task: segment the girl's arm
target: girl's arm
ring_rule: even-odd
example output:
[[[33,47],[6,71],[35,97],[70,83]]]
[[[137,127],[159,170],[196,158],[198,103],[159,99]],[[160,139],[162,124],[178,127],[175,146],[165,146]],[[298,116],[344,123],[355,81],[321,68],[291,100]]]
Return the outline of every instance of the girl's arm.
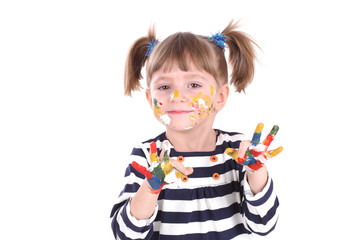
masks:
[[[138,220],[148,219],[152,216],[153,216],[156,206],[159,194],[160,193],[157,194],[151,193],[150,188],[149,182],[145,180],[140,187],[135,195],[131,200],[130,205],[130,214]]]
[[[255,195],[263,190],[268,181],[268,174],[267,170],[265,166],[254,172],[247,172],[247,180],[249,184],[251,190],[254,195]]]

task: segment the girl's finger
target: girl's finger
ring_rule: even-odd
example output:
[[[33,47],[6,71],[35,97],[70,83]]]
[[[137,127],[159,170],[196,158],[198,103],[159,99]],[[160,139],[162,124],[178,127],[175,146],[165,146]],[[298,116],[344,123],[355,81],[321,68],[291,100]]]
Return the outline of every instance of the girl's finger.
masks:
[[[175,159],[171,159],[169,160],[171,164],[171,165],[179,171],[186,175],[189,175],[193,173],[193,168],[189,167],[185,167],[181,162]]]
[[[156,142],[154,141],[150,143],[150,158],[151,162],[158,161],[159,161],[159,159],[157,153],[157,149]]]
[[[279,126],[275,125],[274,125],[272,129],[266,138],[263,142],[263,146],[264,145],[268,147],[274,139],[274,138],[277,133],[279,129]]]
[[[256,128],[251,142],[253,146],[255,146],[259,144],[261,136],[262,128],[263,130],[264,125],[263,123],[259,123]]]
[[[248,140],[243,140],[245,141],[241,141],[238,152],[238,157],[240,158],[244,158],[245,154],[247,150],[250,146],[252,143]]]
[[[163,147],[159,157],[159,161],[162,162],[164,159],[165,161],[164,156],[166,152],[166,157],[167,159],[165,160],[168,160],[170,152],[170,144],[166,139],[163,143]]]
[[[268,151],[267,154],[269,157],[270,158],[271,158],[277,155],[283,151],[283,147],[281,147],[283,146],[279,147],[273,150]]]

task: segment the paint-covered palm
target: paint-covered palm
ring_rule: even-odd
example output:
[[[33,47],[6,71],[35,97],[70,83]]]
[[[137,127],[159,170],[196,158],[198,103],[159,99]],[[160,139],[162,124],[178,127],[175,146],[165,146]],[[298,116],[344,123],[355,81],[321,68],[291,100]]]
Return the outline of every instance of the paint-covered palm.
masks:
[[[249,171],[255,171],[261,168],[267,160],[275,156],[280,153],[283,149],[283,147],[279,147],[273,150],[268,150],[269,146],[273,140],[279,129],[278,125],[274,125],[270,132],[264,141],[260,144],[261,132],[265,124],[259,123],[256,128],[253,137],[251,141],[248,145],[244,142],[240,143],[239,149],[227,148],[225,152],[230,156],[237,162],[242,165],[245,165]]]
[[[190,175],[194,170],[190,167],[184,167],[182,163],[175,159],[170,159],[169,154],[170,149],[168,141],[164,141],[164,147],[161,152],[160,156],[158,156],[156,142],[150,142],[150,157],[151,165],[147,168],[133,161],[131,165],[139,172],[145,176],[148,182],[151,187],[151,192],[155,194],[159,193],[162,189],[164,185],[172,183],[178,179],[187,176],[185,175]]]

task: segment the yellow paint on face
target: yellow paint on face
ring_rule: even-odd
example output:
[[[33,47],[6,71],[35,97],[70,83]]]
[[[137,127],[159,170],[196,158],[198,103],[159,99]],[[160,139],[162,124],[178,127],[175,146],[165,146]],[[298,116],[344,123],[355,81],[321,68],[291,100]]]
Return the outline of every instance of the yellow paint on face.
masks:
[[[189,107],[190,105],[197,113],[197,119],[200,120],[207,118],[213,110],[213,102],[210,96],[203,94],[201,92],[196,96],[194,97],[192,102],[189,103]]]
[[[153,101],[153,109],[154,113],[157,118],[161,115],[162,115],[162,111],[160,106],[156,98],[154,98]]]
[[[179,91],[176,89],[175,89],[173,94],[174,98],[178,98],[179,96]]]
[[[210,85],[211,96],[213,96],[214,90],[214,86],[212,85]]]

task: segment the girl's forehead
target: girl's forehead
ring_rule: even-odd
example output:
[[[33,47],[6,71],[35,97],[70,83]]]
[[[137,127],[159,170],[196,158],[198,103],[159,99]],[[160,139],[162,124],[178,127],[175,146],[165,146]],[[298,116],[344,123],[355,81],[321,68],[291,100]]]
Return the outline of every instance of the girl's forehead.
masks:
[[[204,70],[196,69],[190,69],[186,71],[182,70],[178,67],[174,67],[169,70],[165,71],[163,70],[165,69],[161,69],[153,73],[152,77],[151,82],[163,81],[190,80],[196,80],[210,82],[215,81],[214,77],[210,74]]]

